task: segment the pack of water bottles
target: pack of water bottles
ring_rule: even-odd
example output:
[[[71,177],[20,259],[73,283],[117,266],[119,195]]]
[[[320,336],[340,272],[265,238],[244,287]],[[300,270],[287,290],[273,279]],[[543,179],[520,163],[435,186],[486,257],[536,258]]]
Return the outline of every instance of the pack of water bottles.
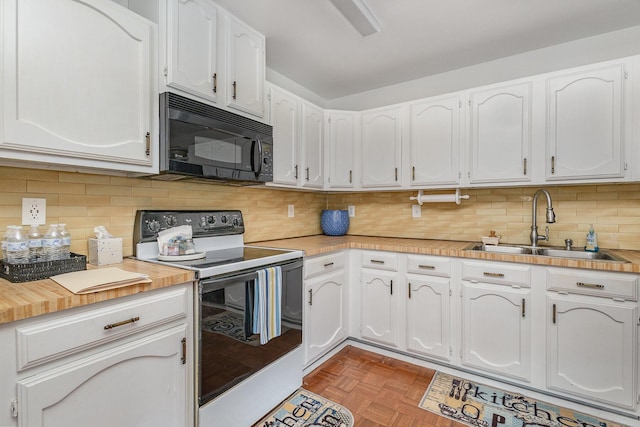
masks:
[[[57,274],[86,269],[86,256],[70,253],[71,236],[66,228],[66,224],[51,224],[43,235],[38,225],[28,227],[9,225],[1,239],[2,256],[0,276],[13,282],[22,282],[41,279]]]

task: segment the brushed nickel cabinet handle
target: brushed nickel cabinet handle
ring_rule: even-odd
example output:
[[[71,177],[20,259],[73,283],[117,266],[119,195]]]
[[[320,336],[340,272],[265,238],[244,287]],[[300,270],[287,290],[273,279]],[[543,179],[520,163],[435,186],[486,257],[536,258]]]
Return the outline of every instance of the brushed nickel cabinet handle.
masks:
[[[306,170],[306,180],[309,181],[309,167],[307,167]]]
[[[374,264],[384,264],[384,261],[380,260],[371,259],[370,262]]]
[[[140,320],[139,316],[132,318],[122,321],[110,324],[108,324],[104,326],[104,330],[108,330],[111,329],[128,324],[136,322]]]
[[[145,152],[146,156],[149,156],[151,152],[151,141],[150,132],[146,132],[145,138],[146,142],[146,147]]]
[[[526,302],[524,298],[522,300],[522,318],[525,318],[525,311],[526,313],[525,306]]]
[[[556,304],[553,304],[552,309],[552,323],[555,324],[556,324],[557,317],[557,309]]]
[[[308,294],[309,292],[309,299],[308,303],[311,307],[312,305],[312,289],[309,289]]]
[[[526,175],[527,175],[527,158],[524,158],[523,165],[523,174]]]
[[[232,87],[233,85],[233,97],[232,95],[233,100],[236,100],[237,96],[237,85],[236,81],[234,81]]]
[[[417,266],[421,269],[431,270],[435,270],[436,268],[435,266],[429,265],[419,265]]]
[[[408,298],[411,299],[411,283],[408,283]]]
[[[395,171],[395,181],[398,181],[398,169],[396,166]]]
[[[331,263],[325,263],[324,265],[325,269],[327,267],[333,266],[334,264],[334,262],[329,262]]]
[[[576,285],[579,287],[591,288],[598,289],[604,289],[604,285],[598,284],[593,284],[581,282],[576,282]]]
[[[393,280],[390,280],[390,295],[393,295]]]
[[[214,73],[212,77],[213,77],[213,93],[217,93],[217,73]]]
[[[554,174],[555,172],[555,156],[552,156],[551,159],[551,173]]]
[[[182,338],[181,342],[182,346],[182,354],[181,361],[183,365],[186,364],[186,355],[187,351],[186,346],[186,338]]]
[[[489,277],[499,278],[503,278],[506,276],[502,273],[484,272],[483,271],[483,275]]]
[[[415,166],[413,166],[412,169],[412,181],[415,181]]]
[[[349,182],[351,185],[352,181],[352,170],[350,170],[349,173]]]
[[[298,179],[298,165],[295,165],[294,170],[295,168],[295,179]]]

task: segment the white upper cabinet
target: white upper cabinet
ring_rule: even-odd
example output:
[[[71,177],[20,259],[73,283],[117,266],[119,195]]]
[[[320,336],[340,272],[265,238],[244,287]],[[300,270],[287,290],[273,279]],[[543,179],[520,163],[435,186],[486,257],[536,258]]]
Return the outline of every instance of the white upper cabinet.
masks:
[[[460,180],[460,117],[461,101],[458,95],[419,102],[410,105],[410,123],[409,146],[410,158],[409,162],[410,170],[410,186],[456,185]]]
[[[547,129],[548,133],[548,146],[546,176],[548,180],[620,178],[625,177],[625,122],[631,123],[631,112],[625,109],[624,99],[630,92],[625,92],[625,83],[626,75],[624,63],[614,63],[604,66],[584,67],[572,72],[555,74],[547,79],[548,117]]]
[[[298,99],[289,93],[272,86],[270,90],[271,122],[273,129],[274,159],[273,169],[274,171],[274,183],[296,186],[298,182],[298,151],[299,129],[299,103]]]
[[[166,76],[166,84],[171,87],[217,102],[219,90],[218,79],[222,77],[219,70],[218,49],[218,9],[209,0],[170,0],[167,4],[166,29],[167,40],[166,67],[163,71]]]
[[[357,140],[356,132],[358,123],[358,115],[356,112],[344,111],[329,111],[327,114],[327,129],[326,139],[328,147],[327,164],[327,184],[329,188],[354,188],[355,172],[355,151]]]
[[[401,134],[401,107],[396,107],[372,110],[362,113],[362,135],[361,148],[362,152],[361,177],[361,187],[401,187],[401,147],[402,141]]]
[[[469,179],[471,183],[502,182],[516,182],[529,181],[531,162],[530,148],[531,130],[531,84],[526,82],[506,86],[471,92],[469,100],[470,113],[469,138],[470,163],[469,168]]]
[[[227,45],[227,105],[238,110],[260,117],[264,117],[264,92],[265,70],[265,37],[243,23],[229,15],[225,21]]]
[[[0,157],[11,159],[69,166],[76,168],[95,168],[133,172],[155,173],[158,167],[156,151],[158,107],[154,24],[113,2],[92,0],[63,0],[40,2],[21,0],[3,0],[3,63],[2,100],[4,132],[0,141]]]
[[[324,131],[324,113],[322,109],[306,102],[302,102],[302,145],[301,150],[303,154],[304,164],[304,174],[301,181],[302,187],[309,187],[322,188],[324,183],[323,163]]]

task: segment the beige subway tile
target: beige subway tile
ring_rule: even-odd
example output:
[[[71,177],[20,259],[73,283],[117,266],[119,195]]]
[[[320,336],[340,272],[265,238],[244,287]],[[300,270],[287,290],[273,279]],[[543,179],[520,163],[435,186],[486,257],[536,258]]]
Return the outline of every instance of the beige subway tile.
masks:
[[[110,176],[106,175],[89,174],[70,172],[59,172],[58,178],[59,182],[91,184],[100,185],[110,185]]]
[[[152,187],[153,180],[145,178],[136,178],[117,176],[110,176],[110,185],[120,186],[143,187]]]
[[[60,194],[58,204],[61,206],[108,206],[112,203],[109,196],[80,195],[74,195]]]
[[[33,169],[22,168],[6,167],[0,167],[0,179],[9,178],[18,178],[30,181],[41,181],[58,182],[58,171],[53,171]]]
[[[109,205],[114,206],[136,206],[140,207],[151,206],[152,198],[150,197],[129,197],[113,196],[109,196]]]
[[[0,193],[27,193],[27,180],[19,179],[12,179],[2,178],[0,181]],[[26,195],[24,196],[31,197]]]
[[[27,183],[27,191],[30,193],[56,193],[61,195],[64,194],[85,194],[85,184],[73,183],[64,183],[44,181],[35,181],[29,180]]]

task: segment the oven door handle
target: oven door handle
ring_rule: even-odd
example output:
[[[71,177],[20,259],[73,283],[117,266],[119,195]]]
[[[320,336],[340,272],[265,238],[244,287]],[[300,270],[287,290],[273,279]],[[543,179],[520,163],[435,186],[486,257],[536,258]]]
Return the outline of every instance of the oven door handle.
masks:
[[[222,289],[230,285],[235,284],[241,282],[247,282],[252,281],[257,279],[258,275],[257,270],[256,271],[246,272],[242,274],[221,277],[219,278],[214,278],[202,279],[200,283],[200,293],[207,293]]]

